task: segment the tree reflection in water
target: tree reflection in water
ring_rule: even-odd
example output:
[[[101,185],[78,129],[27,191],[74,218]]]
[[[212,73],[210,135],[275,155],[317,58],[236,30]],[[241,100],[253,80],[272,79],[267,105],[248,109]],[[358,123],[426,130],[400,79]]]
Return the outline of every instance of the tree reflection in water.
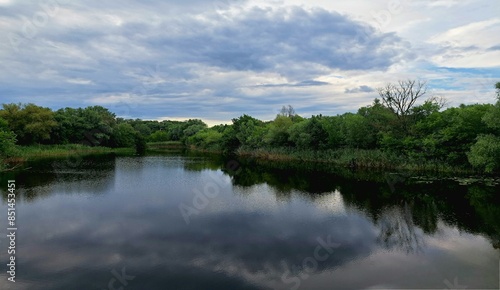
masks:
[[[379,243],[385,248],[390,250],[397,249],[405,252],[408,254],[421,252],[425,246],[423,232],[414,224],[413,219],[412,210],[410,206],[406,201],[402,206],[391,206],[384,209],[377,220],[376,225],[380,231],[377,241]]]

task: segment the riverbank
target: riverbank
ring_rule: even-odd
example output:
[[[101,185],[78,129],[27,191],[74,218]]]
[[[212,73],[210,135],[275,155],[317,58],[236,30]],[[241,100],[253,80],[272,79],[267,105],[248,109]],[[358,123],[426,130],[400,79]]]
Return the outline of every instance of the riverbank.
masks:
[[[64,145],[43,145],[21,146],[16,147],[10,155],[0,160],[0,171],[4,171],[16,166],[18,164],[34,159],[58,157],[83,156],[87,155],[108,154],[112,153],[121,154],[132,154],[135,152],[133,148],[119,148],[97,147],[91,147],[79,144],[68,144]]]
[[[419,172],[435,172],[465,174],[479,174],[469,166],[465,167],[453,166],[446,163],[440,160],[430,160],[411,158],[393,153],[380,150],[346,149],[335,149],[319,151],[307,150],[293,150],[285,148],[274,148],[258,149],[238,148],[235,153],[239,157],[256,159],[256,160],[281,162],[294,161],[326,164],[344,168],[359,169],[368,170],[372,169],[377,170],[401,170]],[[220,151],[203,149],[190,146],[189,149],[195,151],[220,154]]]

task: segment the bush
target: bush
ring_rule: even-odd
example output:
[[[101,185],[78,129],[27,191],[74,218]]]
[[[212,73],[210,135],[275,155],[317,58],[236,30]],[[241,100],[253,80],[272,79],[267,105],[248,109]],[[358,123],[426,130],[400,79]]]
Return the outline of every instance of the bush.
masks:
[[[500,169],[500,138],[493,135],[481,135],[477,138],[477,142],[472,146],[470,151],[467,155],[470,164],[477,168],[479,168],[489,173],[496,171]]]

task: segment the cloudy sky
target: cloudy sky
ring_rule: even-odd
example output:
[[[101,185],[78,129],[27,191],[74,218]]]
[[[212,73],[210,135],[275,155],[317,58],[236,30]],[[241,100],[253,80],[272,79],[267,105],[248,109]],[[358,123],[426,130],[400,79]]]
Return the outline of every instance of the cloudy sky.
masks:
[[[429,94],[447,98],[451,104],[494,102],[494,83],[500,80],[500,2],[488,0],[335,0],[294,0],[248,1],[244,0],[96,1],[43,0],[35,1],[0,0],[0,65],[0,103],[31,102],[54,109],[98,105],[105,106],[122,118],[175,119],[200,118],[211,124],[227,122],[245,113],[264,120],[272,119],[283,105],[291,104],[302,117],[317,114],[332,115],[356,110],[361,106],[370,104],[377,95],[375,89],[387,83],[410,78],[428,81]]]

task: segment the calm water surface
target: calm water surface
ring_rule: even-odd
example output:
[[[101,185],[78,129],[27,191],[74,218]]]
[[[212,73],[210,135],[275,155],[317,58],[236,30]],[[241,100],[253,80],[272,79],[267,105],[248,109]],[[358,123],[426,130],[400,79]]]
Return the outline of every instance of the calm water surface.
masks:
[[[214,157],[178,155],[160,155],[141,157],[107,157],[45,161],[31,165],[31,169],[2,176],[0,258],[1,264],[0,289],[347,289],[430,288],[434,289],[479,288],[499,289],[500,187],[477,184],[464,185],[448,180],[429,183],[408,176],[383,173],[362,174],[349,172],[341,174],[289,165],[271,167],[247,161],[224,160]],[[17,213],[17,271],[15,284],[7,281],[6,196],[6,179],[16,179],[18,188]]]

